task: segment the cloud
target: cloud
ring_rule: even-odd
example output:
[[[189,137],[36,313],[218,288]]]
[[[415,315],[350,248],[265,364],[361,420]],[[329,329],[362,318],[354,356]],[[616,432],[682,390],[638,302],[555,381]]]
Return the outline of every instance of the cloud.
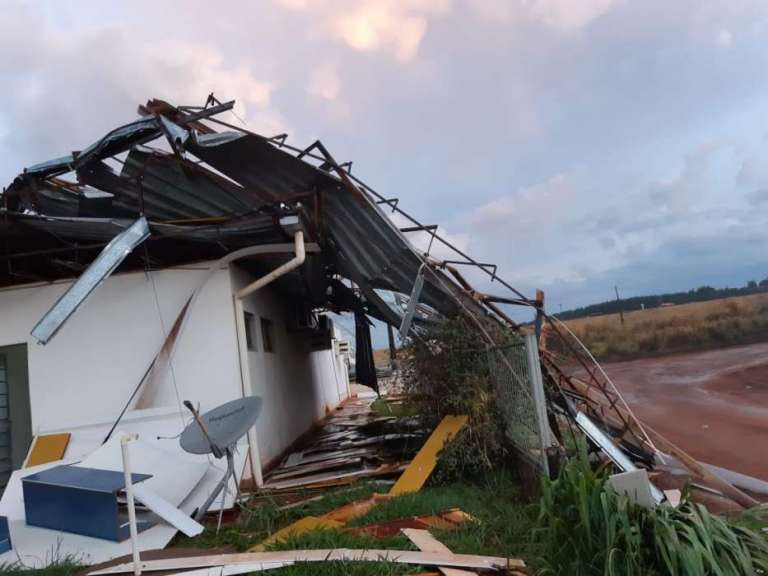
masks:
[[[449,247],[437,240],[432,241],[432,233],[425,231],[405,232],[406,239],[419,251],[425,253],[429,250],[429,255],[434,258],[441,260],[453,260],[457,259],[459,255]],[[466,233],[455,234],[450,232],[440,225],[435,233],[460,250],[466,253],[470,246],[470,236]],[[398,228],[405,228],[412,227],[413,223],[399,213],[388,214],[388,216]]]
[[[768,188],[763,188],[752,191],[748,195],[748,199],[751,204],[756,206],[761,205],[768,203]]]
[[[285,130],[285,121],[271,99],[275,86],[273,81],[255,76],[247,60],[226,58],[220,50],[210,44],[161,39],[139,43],[127,26],[112,24],[94,27],[76,34],[61,28],[33,9],[26,6],[20,9],[20,19],[4,19],[0,27],[0,51],[7,55],[0,68],[0,79],[4,87],[0,97],[4,129],[0,131],[0,171],[8,180],[24,166],[84,147],[119,123],[134,120],[137,105],[150,97],[158,97],[179,104],[202,104],[209,93],[214,92],[220,100],[236,99],[234,122],[245,121],[252,128],[272,134]],[[20,29],[35,30],[35,41],[21,43],[18,33]],[[20,45],[32,47],[21,50]]]
[[[534,17],[539,19],[551,26],[565,32],[577,30],[587,25],[597,18],[605,14],[616,4],[615,0],[533,0],[529,2],[523,2],[523,5],[528,7]]]
[[[726,49],[730,47],[733,41],[733,35],[729,30],[725,29],[720,29],[715,36],[715,44],[720,48]]]
[[[309,0],[281,0],[282,4],[292,10],[309,11],[335,39],[340,41],[353,50],[365,53],[382,53],[390,56],[400,62],[408,62],[415,58],[428,28],[430,18],[450,13],[451,7],[451,0],[333,0],[329,2],[313,2]]]
[[[339,77],[338,70],[334,64],[326,62],[313,68],[310,74],[309,84],[306,91],[311,95],[319,97],[328,100],[335,100],[339,94],[341,87],[341,81]]]
[[[596,19],[608,13],[618,4],[618,0],[468,0],[467,4],[473,12],[487,22],[500,23],[507,25],[511,23],[528,23],[532,22],[544,25],[559,32],[566,33],[574,32],[588,25]]]

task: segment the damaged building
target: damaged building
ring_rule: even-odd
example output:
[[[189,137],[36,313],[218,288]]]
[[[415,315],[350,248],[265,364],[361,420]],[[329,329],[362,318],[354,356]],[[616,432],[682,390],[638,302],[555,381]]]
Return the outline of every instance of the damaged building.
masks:
[[[332,319],[334,313],[349,313],[355,317],[355,362],[358,382],[377,387],[371,344],[371,319],[378,319],[407,333],[412,325],[430,321],[435,314],[454,314],[460,307],[481,308],[444,270],[447,264],[431,261],[405,238],[409,231],[435,235],[435,226],[398,227],[383,213],[398,202],[382,198],[351,175],[350,164],[338,164],[319,141],[306,149],[291,148],[284,135],[267,138],[230,125],[216,117],[234,105],[210,98],[205,107],[179,107],[154,99],[139,107],[140,120],[116,128],[83,150],[24,169],[0,195],[0,401],[0,431],[3,454],[0,485],[8,484],[0,514],[8,516],[11,527],[24,525],[19,474],[12,471],[41,464],[80,461],[114,441],[117,431],[138,434],[140,440],[178,451],[178,435],[191,418],[182,403],[188,401],[202,413],[228,401],[254,396],[262,399],[261,416],[240,443],[235,465],[238,483],[263,484],[263,475],[297,439],[350,394],[348,346]],[[195,486],[171,499],[183,510]]]
[[[441,318],[461,315],[472,328],[497,395],[496,402],[510,446],[539,474],[550,475],[549,461],[564,454],[563,430],[579,429],[605,461],[644,486],[651,506],[670,500],[669,495],[650,483],[645,470],[670,466],[745,507],[757,502],[742,489],[768,493],[768,486],[741,475],[715,473],[638,420],[597,362],[563,323],[545,313],[543,293],[530,300],[497,275],[495,264],[478,262],[398,207],[399,200],[379,194],[352,173],[352,162],[338,162],[319,140],[305,149],[290,145],[285,134],[266,137],[225,122],[220,116],[234,105],[211,96],[204,106],[177,106],[155,99],[139,107],[140,120],[116,128],[85,148],[24,169],[0,195],[0,489],[0,563],[16,561],[27,567],[47,565],[52,549],[91,565],[139,550],[164,548],[179,531],[191,537],[202,532],[201,516],[233,507],[241,487],[278,490],[379,475],[403,474],[395,486],[423,484],[442,444],[425,443],[429,467],[414,457],[411,468],[397,455],[385,458],[370,446],[393,439],[424,438],[420,426],[369,433],[370,404],[350,402],[349,363],[354,362],[357,382],[377,389],[371,334],[372,321],[380,320],[404,339]],[[459,268],[469,267],[506,295],[497,297],[474,289]],[[334,318],[343,313],[354,317],[354,357]],[[435,431],[443,442],[465,424],[466,416],[446,417]],[[505,311],[507,305],[524,306],[534,322],[523,330]],[[312,450],[292,452],[299,439],[315,436]],[[308,433],[327,414],[325,433]],[[415,248],[412,234],[427,240],[424,248]],[[324,476],[328,462],[344,469]],[[133,483],[139,508],[132,517]],[[450,257],[434,257],[438,244]],[[133,445],[128,471],[127,442]]]

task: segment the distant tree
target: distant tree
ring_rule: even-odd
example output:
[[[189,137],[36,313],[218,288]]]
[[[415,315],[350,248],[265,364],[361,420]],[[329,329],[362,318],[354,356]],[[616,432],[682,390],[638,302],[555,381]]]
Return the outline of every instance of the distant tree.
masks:
[[[760,281],[759,286],[764,287],[768,287],[768,277]]]
[[[747,284],[747,288],[752,289],[754,289],[758,287],[758,285],[756,281],[754,280],[750,280]]]

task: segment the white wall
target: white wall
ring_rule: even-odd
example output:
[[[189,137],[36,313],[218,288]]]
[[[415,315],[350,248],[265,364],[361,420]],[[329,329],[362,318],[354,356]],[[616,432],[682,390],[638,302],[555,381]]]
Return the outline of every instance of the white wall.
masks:
[[[105,420],[117,416],[165,339],[157,306],[158,302],[166,331],[170,328],[184,303],[205,273],[205,267],[194,268],[172,269],[151,273],[158,293],[156,301],[151,279],[142,272],[114,275],[98,287],[46,346],[37,345],[30,335],[31,328],[68,287],[70,282],[0,290],[0,345],[28,342],[29,377],[33,431],[65,427],[69,424]],[[204,409],[242,395],[228,270],[216,273],[206,285],[189,317],[173,361],[176,387],[169,376],[157,399],[156,406],[178,406],[177,397],[200,402]]]
[[[153,272],[151,278],[142,272],[113,275],[97,288],[46,346],[37,345],[29,334],[35,324],[71,284],[67,282],[0,290],[0,346],[27,342],[28,346],[29,378],[33,433],[108,420],[117,417],[155,355],[185,302],[207,273],[207,264]],[[287,332],[287,301],[269,286],[245,299],[244,308],[254,314],[257,351],[245,352],[252,393],[263,397],[264,405],[256,428],[261,464],[269,462],[349,394],[345,363],[332,349],[311,353],[307,336]],[[199,403],[203,411],[243,395],[233,292],[254,279],[234,265],[228,270],[217,271],[208,282],[189,311],[172,360],[173,371],[166,372],[152,407],[178,407],[183,399]],[[264,353],[259,317],[272,319],[276,353]]]
[[[254,315],[253,332],[257,349],[246,351],[252,393],[263,397],[263,410],[256,427],[261,463],[265,466],[287,448],[296,439],[348,395],[348,382],[346,378],[346,367],[340,366],[333,349],[314,352],[309,349],[309,340],[306,335],[289,332],[286,320],[288,313],[288,303],[282,295],[268,289],[262,289],[248,296],[243,303],[244,310]],[[262,316],[272,321],[275,353],[265,352],[260,322]],[[240,268],[232,267],[233,286],[238,289],[252,282],[254,278]]]

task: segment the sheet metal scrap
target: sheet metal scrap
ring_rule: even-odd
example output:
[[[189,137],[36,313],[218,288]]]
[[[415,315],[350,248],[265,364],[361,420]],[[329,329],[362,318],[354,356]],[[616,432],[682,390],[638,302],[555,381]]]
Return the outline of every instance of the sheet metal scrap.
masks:
[[[353,398],[345,403],[323,422],[311,439],[297,450],[285,457],[280,465],[265,475],[265,490],[280,492],[302,489],[320,488],[349,483],[363,478],[393,476],[403,471],[427,434],[418,419],[375,416],[371,409],[372,399]]]
[[[114,271],[131,251],[149,237],[150,233],[146,219],[141,217],[112,240],[103,250],[84,273],[77,280],[60,298],[32,330],[32,335],[42,344],[47,344],[60,328],[99,284]]]

